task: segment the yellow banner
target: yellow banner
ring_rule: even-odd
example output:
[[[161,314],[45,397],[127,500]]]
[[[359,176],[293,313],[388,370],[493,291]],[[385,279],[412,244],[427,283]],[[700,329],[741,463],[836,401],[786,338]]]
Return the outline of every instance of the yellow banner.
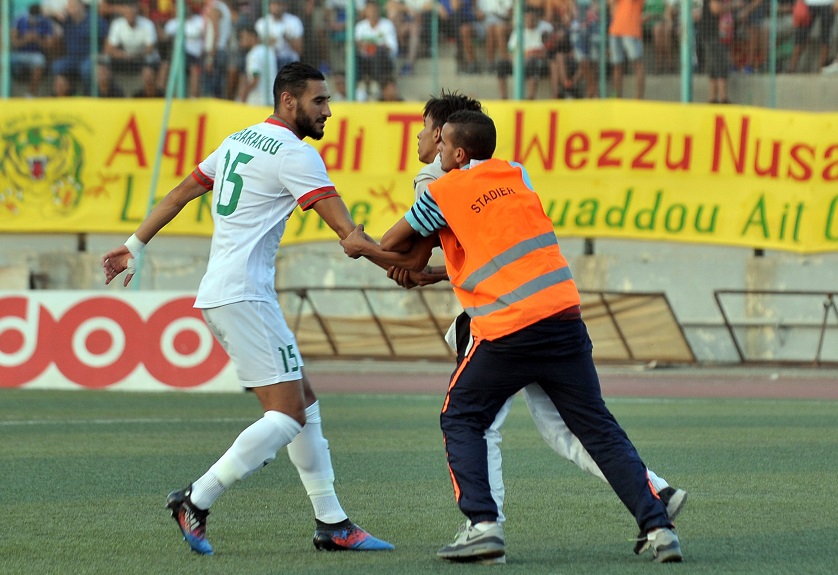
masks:
[[[629,238],[752,247],[811,253],[838,250],[838,114],[792,112],[733,106],[613,101],[484,102],[498,129],[497,157],[522,162],[528,169],[558,236]],[[266,118],[272,110],[211,99],[174,102],[168,128],[161,139],[162,101],[77,99],[67,100],[4,100],[0,119],[0,232],[131,233],[150,207],[188,174],[225,136]],[[412,203],[412,178],[421,167],[416,155],[416,135],[422,126],[421,103],[370,104],[334,103],[324,139],[315,143],[356,222],[364,224],[371,235],[381,235]],[[167,234],[210,235],[212,231],[209,197],[192,203],[166,230]],[[335,239],[314,211],[296,211],[289,224],[284,243]],[[163,153],[158,167],[155,156],[162,140]],[[155,172],[159,178],[149,199]]]

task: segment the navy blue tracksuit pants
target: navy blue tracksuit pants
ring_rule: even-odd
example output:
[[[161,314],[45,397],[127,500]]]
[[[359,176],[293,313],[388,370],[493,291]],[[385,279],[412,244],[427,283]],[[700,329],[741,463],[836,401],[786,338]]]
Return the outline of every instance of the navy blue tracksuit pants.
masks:
[[[657,527],[671,527],[665,507],[649,483],[646,468],[635,448],[604,403],[591,353],[592,345],[584,322],[580,319],[566,320],[549,318],[493,341],[477,341],[452,376],[441,415],[441,423],[454,490],[460,510],[474,523],[497,520],[498,510],[491,493],[488,479],[487,450],[484,434],[508,398],[530,383],[538,383],[552,400],[569,429],[576,435],[597,464],[620,499],[634,516],[643,533]]]

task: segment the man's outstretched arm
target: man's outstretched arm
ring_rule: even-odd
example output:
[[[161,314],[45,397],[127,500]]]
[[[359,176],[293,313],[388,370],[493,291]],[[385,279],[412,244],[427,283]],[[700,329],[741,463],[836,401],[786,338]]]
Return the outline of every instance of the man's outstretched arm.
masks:
[[[353,232],[340,242],[349,258],[366,257],[381,265],[392,266],[419,272],[425,269],[430,259],[433,243],[425,241],[417,241],[418,237],[406,219],[402,218],[383,236],[381,246],[375,242],[364,232],[363,225],[357,226]]]
[[[422,242],[414,247],[412,228],[408,224],[409,234],[399,235],[391,234],[390,239],[392,245],[404,251],[381,251],[390,255],[386,261],[373,254],[359,254],[353,258],[362,255],[386,271],[392,266],[396,266],[405,268],[423,270],[431,256],[432,245],[425,246]],[[363,241],[378,246],[363,230],[363,225],[355,225],[342,199],[338,197],[332,197],[321,200],[314,204],[313,208],[341,239],[341,245],[349,238],[355,235]],[[426,258],[422,264],[422,258]]]
[[[211,188],[207,188],[194,177],[189,175],[163,198],[153,209],[127,242],[104,255],[101,261],[105,275],[105,283],[108,284],[122,272],[128,270],[124,283],[124,287],[128,285],[134,275],[133,262],[134,258],[139,256],[147,243],[164,227],[179,214],[182,209],[192,200],[208,192]]]

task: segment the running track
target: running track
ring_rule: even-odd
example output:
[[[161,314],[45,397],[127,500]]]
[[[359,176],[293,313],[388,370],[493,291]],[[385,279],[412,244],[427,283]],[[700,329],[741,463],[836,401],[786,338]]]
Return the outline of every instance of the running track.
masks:
[[[659,368],[606,366],[598,368],[604,397],[736,398],[787,399],[838,399],[838,368],[747,367],[741,366],[723,368],[703,367],[669,367]],[[316,392],[402,393],[444,394],[453,364],[422,362],[376,362],[350,361],[329,363],[307,362],[306,370]]]

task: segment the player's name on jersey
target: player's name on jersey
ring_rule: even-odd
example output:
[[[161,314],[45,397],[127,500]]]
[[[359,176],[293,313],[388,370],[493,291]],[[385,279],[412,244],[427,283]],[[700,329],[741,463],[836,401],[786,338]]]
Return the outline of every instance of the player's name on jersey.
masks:
[[[255,148],[273,155],[277,153],[282,144],[274,138],[260,133],[254,130],[249,129],[245,129],[230,136],[230,139],[241,143],[247,146]]]

